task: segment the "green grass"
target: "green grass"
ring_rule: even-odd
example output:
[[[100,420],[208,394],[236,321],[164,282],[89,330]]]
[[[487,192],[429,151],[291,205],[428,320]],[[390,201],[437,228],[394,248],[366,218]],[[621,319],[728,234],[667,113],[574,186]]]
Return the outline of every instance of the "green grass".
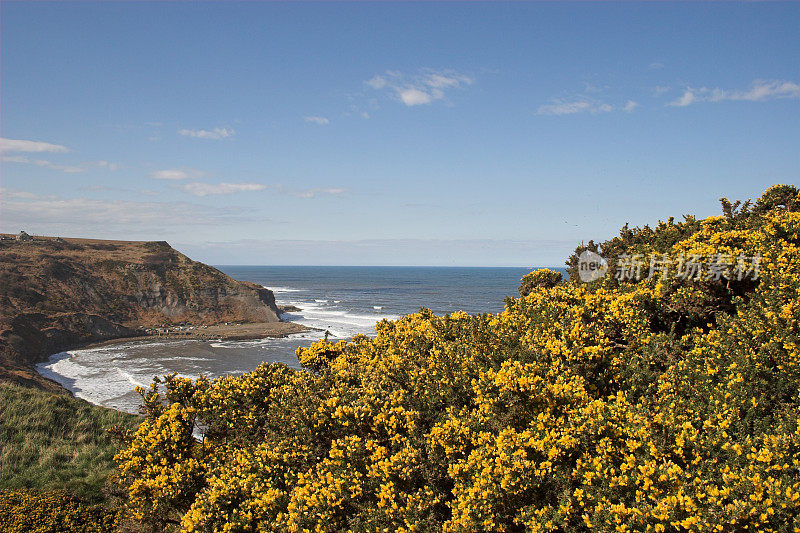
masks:
[[[139,421],[139,417],[96,406],[67,395],[58,395],[0,382],[0,489],[63,490],[89,502],[98,502],[105,499],[104,489],[110,474],[116,469],[112,458],[120,445],[108,431],[115,428],[134,429]]]

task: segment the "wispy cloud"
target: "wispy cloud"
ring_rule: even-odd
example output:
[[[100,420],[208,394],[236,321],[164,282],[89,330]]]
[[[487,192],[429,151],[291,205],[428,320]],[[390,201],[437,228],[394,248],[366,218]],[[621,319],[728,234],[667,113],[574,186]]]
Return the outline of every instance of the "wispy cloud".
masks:
[[[77,188],[82,191],[103,192],[115,192],[130,193],[135,192],[131,189],[120,187],[104,185],[98,185],[87,185]]]
[[[233,207],[219,207],[180,202],[109,201],[84,198],[68,198],[40,195],[23,191],[9,191],[5,188],[2,192],[3,200],[3,224],[9,229],[24,228],[44,234],[70,231],[90,233],[94,235],[107,230],[111,226],[119,229],[129,235],[132,230],[151,230],[162,236],[165,228],[179,227],[216,226],[227,224],[236,224],[253,219],[242,215],[241,209]]]
[[[23,191],[4,188],[0,188],[0,198],[3,198],[4,200],[15,199],[55,199],[57,196],[46,196],[34,193],[27,191]]]
[[[187,179],[193,175],[198,175],[199,173],[195,171],[191,172],[183,169],[165,169],[161,170],[158,170],[151,172],[150,176],[155,179],[166,180],[182,180]]]
[[[201,197],[212,195],[232,194],[232,193],[257,191],[266,189],[268,186],[257,183],[229,183],[225,182],[213,184],[198,182],[191,182],[179,186],[180,189],[189,194]]]
[[[236,133],[233,129],[225,127],[221,128],[218,127],[210,130],[202,129],[182,129],[177,132],[181,135],[196,138],[218,140],[231,137]]]
[[[668,106],[681,107],[685,107],[694,103],[698,100],[698,98],[695,90],[688,88],[684,93],[684,94],[675,100],[669,102]]]
[[[608,104],[584,97],[572,99],[552,99],[551,103],[540,106],[536,113],[540,115],[568,115],[587,112],[593,114],[610,112],[614,110],[613,106]]]
[[[113,171],[118,169],[118,165],[107,161],[98,161],[86,162],[75,165],[66,165],[54,163],[50,161],[41,159],[31,159],[25,156],[3,156],[1,161],[14,163],[29,164],[49,169],[66,173],[80,173],[85,172],[93,168],[102,168],[108,170]]]
[[[347,188],[337,187],[318,187],[303,189],[292,188],[281,184],[272,184],[268,185],[260,183],[248,182],[239,183],[229,182],[210,183],[199,181],[193,181],[174,185],[176,188],[190,195],[201,197],[267,190],[271,190],[281,194],[301,198],[315,198],[323,196],[335,196],[347,192]],[[188,179],[196,179],[205,175],[200,171],[189,169],[170,169],[154,171],[150,176],[157,179],[176,181],[180,181]]]
[[[630,113],[634,111],[640,104],[639,105],[636,101],[630,100],[622,107],[623,112],[624,111]]]
[[[655,97],[659,97],[668,92],[672,89],[671,88],[667,86],[657,86],[653,88],[653,96]]]
[[[341,265],[352,264],[354,256],[363,264],[376,265],[487,265],[487,260],[493,266],[519,265],[519,257],[538,257],[541,264],[558,264],[574,245],[574,240],[531,240],[519,241],[498,239],[391,239],[337,240],[277,240],[244,239],[235,241],[175,244],[192,255],[202,257],[213,263],[233,262],[242,264],[279,259],[288,264],[318,264]]]
[[[687,87],[681,96],[667,104],[676,107],[685,107],[696,103],[705,102],[738,101],[744,101],[757,102],[775,99],[788,98],[800,98],[800,84],[794,82],[782,80],[755,80],[748,90],[727,90],[719,88],[709,88],[705,87],[697,88]]]
[[[101,168],[105,168],[112,171],[119,169],[119,165],[115,163],[113,163],[106,161],[102,160],[100,161],[96,161],[92,163],[93,165],[98,167]]]
[[[328,118],[320,116],[304,116],[304,121],[308,123],[312,123],[320,125],[327,125],[331,122]]]
[[[43,152],[64,153],[70,150],[64,146],[39,141],[21,140],[16,139],[0,138],[0,152],[35,152],[39,153]]]
[[[649,64],[648,68],[651,70],[659,70],[663,68],[664,68],[664,64],[660,62],[653,62]]]
[[[428,104],[433,101],[434,97],[433,93],[426,92],[415,87],[411,87],[399,91],[399,96],[401,100],[405,105],[410,106]]]
[[[633,112],[640,104],[633,100],[629,100],[623,105],[613,105],[591,96],[585,94],[570,98],[557,98],[551,99],[550,103],[539,106],[537,110],[537,115],[551,115],[555,116],[568,115],[583,113],[596,114],[609,113],[615,111],[623,111],[629,113]]]
[[[291,192],[288,194],[301,198],[312,198],[320,196],[333,196],[341,194],[348,190],[344,188],[312,188],[303,190]]]
[[[341,187],[319,187],[303,189],[299,189],[287,187],[282,184],[271,185],[270,188],[275,190],[281,194],[292,196],[299,198],[314,198],[324,196],[336,196],[348,192],[348,189]]]
[[[383,74],[377,75],[365,82],[368,87],[380,91],[389,91],[392,96],[409,107],[429,104],[436,101],[445,99],[446,91],[465,88],[473,83],[474,79],[468,76],[449,70],[422,69],[418,74],[409,75],[396,71],[387,71]]]

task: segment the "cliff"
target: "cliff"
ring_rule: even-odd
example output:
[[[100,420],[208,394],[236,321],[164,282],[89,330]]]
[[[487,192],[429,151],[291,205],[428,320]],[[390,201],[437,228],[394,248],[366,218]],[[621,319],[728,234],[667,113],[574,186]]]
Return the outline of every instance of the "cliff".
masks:
[[[27,241],[0,239],[0,379],[49,388],[57,387],[34,372],[30,366],[56,352],[87,343],[140,334],[143,328],[165,324],[190,323],[197,325],[225,322],[262,323],[279,321],[279,313],[272,292],[253,283],[237,281],[214,268],[191,259],[162,242],[114,241],[38,237]]]

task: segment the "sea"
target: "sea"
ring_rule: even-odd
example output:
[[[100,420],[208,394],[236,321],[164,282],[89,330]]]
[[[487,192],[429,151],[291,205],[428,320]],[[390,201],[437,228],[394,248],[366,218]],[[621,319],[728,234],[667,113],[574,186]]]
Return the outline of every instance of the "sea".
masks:
[[[347,339],[357,334],[375,335],[375,324],[382,319],[392,320],[425,307],[440,315],[462,310],[472,314],[501,312],[504,307],[504,298],[516,295],[520,280],[532,268],[429,267],[244,266],[216,266],[235,279],[254,282],[272,290],[279,305],[294,305],[302,310],[284,314],[284,318],[316,329],[286,337],[244,341],[202,340],[151,340],[126,342],[91,348],[71,350],[56,354],[36,367],[41,374],[60,383],[76,396],[92,403],[132,413],[138,412],[142,398],[134,391],[137,386],[146,387],[158,376],[174,373],[194,379],[202,375],[212,378],[246,373],[264,362],[280,362],[294,368],[300,368],[294,350],[309,345],[327,332],[331,340]]]

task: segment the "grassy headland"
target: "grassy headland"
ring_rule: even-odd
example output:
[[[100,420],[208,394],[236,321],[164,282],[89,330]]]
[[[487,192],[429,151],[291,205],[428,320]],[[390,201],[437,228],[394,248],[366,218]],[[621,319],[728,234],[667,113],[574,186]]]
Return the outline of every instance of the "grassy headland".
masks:
[[[0,383],[0,490],[31,489],[67,491],[87,501],[97,502],[105,499],[105,491],[109,476],[113,471],[113,457],[120,445],[120,437],[114,438],[111,432],[123,432],[134,429],[140,421],[140,417],[93,405],[65,394],[56,394],[8,383]]]

